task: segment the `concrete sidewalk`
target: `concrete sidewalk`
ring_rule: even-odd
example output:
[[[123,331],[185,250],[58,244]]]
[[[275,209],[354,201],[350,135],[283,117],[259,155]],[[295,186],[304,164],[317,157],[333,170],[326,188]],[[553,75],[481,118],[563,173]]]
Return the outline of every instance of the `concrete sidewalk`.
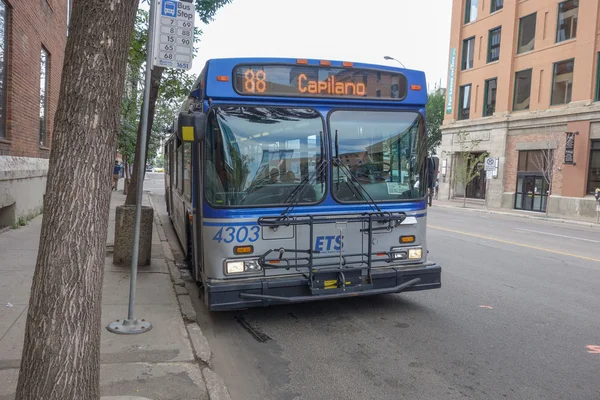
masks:
[[[467,211],[482,212],[491,214],[502,215],[541,220],[558,223],[563,223],[600,228],[600,225],[595,223],[595,219],[555,217],[550,216],[546,217],[544,213],[540,212],[531,211],[511,210],[507,209],[486,207],[483,200],[479,200],[467,199],[465,208],[463,208],[463,198],[450,200],[445,199],[433,200],[433,207],[455,208]]]
[[[129,267],[113,266],[112,259],[116,206],[124,203],[125,197],[121,192],[113,192],[112,196],[102,303],[101,372],[101,394],[105,400],[130,399],[182,400],[187,399],[228,399],[229,395],[220,378],[209,369],[210,350],[201,330],[195,322],[195,314],[181,280],[161,225],[157,223],[157,214],[153,228],[152,257],[151,265],[138,268],[135,315],[139,319],[143,318],[154,324],[151,331],[137,335],[118,335],[108,332],[105,328],[111,321],[127,317],[130,276]],[[13,399],[18,376],[31,282],[36,261],[42,220],[41,216],[30,221],[28,225],[0,234],[0,370],[0,400]],[[149,196],[144,194],[144,204],[151,205]]]

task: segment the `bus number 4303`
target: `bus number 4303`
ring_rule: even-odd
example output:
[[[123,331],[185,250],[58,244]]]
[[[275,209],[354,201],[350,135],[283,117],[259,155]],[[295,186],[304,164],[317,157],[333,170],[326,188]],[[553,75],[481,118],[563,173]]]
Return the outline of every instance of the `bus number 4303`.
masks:
[[[221,227],[217,232],[212,239],[220,243],[222,241],[226,243],[231,243],[235,241],[238,243],[242,243],[247,241],[252,242],[259,240],[260,226],[253,226],[249,228],[244,226],[238,228],[234,227]]]

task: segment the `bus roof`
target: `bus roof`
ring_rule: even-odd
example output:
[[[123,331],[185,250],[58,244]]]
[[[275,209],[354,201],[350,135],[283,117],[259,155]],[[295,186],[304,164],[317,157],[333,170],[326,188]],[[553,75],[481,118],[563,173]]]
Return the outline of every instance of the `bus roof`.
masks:
[[[234,100],[246,102],[275,101],[301,103],[332,103],[375,104],[424,106],[427,102],[426,78],[424,72],[420,71],[375,64],[329,60],[278,58],[223,58],[208,60],[203,71],[194,88],[205,86],[206,97],[216,100]],[[283,84],[270,84],[269,90],[264,93],[242,93],[236,85],[236,69],[241,66],[261,66],[256,71],[267,71],[266,67],[272,67],[274,71],[281,73],[276,67],[283,67],[285,73],[294,71],[296,79],[304,71],[303,77],[314,72],[315,82],[303,80],[302,84],[311,83],[315,85],[323,85],[322,90],[333,95],[313,95],[298,92],[300,83],[291,81]],[[372,95],[364,97],[339,95],[335,94],[335,89],[344,90],[339,87],[340,82],[319,81],[317,68],[321,68],[336,71],[337,76],[345,75],[346,80],[353,79],[358,82],[355,74],[353,78],[347,78],[353,73],[364,71],[369,76],[377,76],[378,84],[385,89],[380,79],[381,74],[400,81],[400,87],[405,87],[405,95],[401,95],[395,98],[389,97],[376,97]],[[364,83],[370,87],[375,83],[368,82],[365,74]],[[366,92],[367,86],[358,86],[359,94],[361,89]],[[199,97],[198,89],[191,94]],[[320,74],[321,79],[332,74]],[[237,73],[238,85],[241,73]],[[306,87],[302,87],[300,91],[307,91]],[[274,87],[279,87],[279,89],[270,90]],[[329,83],[329,88],[324,87]],[[351,93],[353,88],[348,89]]]

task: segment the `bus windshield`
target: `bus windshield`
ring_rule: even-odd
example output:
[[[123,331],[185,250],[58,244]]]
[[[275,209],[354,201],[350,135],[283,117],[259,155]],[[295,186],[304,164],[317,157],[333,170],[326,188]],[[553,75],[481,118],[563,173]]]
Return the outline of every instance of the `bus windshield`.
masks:
[[[227,106],[214,108],[209,115],[209,127],[206,140],[205,180],[204,184],[207,201],[216,206],[249,206],[280,205],[293,202],[299,204],[310,204],[318,202],[323,199],[326,190],[324,176],[317,176],[317,170],[322,158],[322,133],[324,129],[322,116],[313,109],[298,108],[237,106]],[[304,181],[299,194],[294,194],[294,190]]]
[[[419,113],[404,111],[374,111],[339,110],[331,113],[329,120],[329,125],[333,148],[332,153],[335,160],[333,170],[333,195],[339,202],[366,202],[365,196],[361,194],[363,189],[376,202],[418,199],[424,197],[426,188],[423,183],[426,152],[423,119]]]

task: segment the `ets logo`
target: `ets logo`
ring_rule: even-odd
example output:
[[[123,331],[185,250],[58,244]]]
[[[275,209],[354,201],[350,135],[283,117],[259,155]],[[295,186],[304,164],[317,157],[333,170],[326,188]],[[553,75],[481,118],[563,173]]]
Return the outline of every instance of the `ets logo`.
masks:
[[[324,252],[329,252],[334,251],[339,252],[343,247],[343,236],[337,235],[339,236],[317,236],[316,239],[315,245],[314,247],[315,251]]]

